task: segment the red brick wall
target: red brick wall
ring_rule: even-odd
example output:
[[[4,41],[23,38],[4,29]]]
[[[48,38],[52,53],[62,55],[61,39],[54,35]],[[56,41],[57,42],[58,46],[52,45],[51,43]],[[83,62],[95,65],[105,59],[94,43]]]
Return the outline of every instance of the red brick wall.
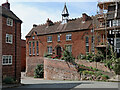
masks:
[[[34,74],[34,71],[35,67],[39,64],[43,64],[44,62],[44,61],[43,57],[38,57],[40,56],[36,57],[26,57],[26,75],[28,76],[32,76],[33,78]]]
[[[69,63],[67,64],[65,61],[61,60],[54,60],[45,58],[44,61],[44,79],[51,80],[80,80],[80,76],[78,72],[77,71],[74,66]]]
[[[47,53],[47,46],[52,46],[53,50],[56,52],[55,46],[56,47],[58,45],[62,47],[63,48],[65,48],[65,45],[70,45],[68,44],[72,45],[72,53],[74,57],[76,57],[81,53],[86,54],[86,46],[85,37],[88,36],[89,38],[89,50],[91,53],[91,41],[92,35],[91,30],[84,30],[86,31],[72,32],[68,32],[72,34],[72,40],[70,41],[66,41],[66,34],[68,33],[61,33],[60,42],[57,41],[57,35],[59,34],[52,34],[52,41],[51,43],[47,43],[47,35],[41,36],[35,36],[35,39],[33,40],[32,37],[27,37],[26,40],[27,44],[26,42],[26,51],[27,49],[26,55],[29,56],[29,47],[28,42],[30,41],[37,41],[38,39],[39,43],[39,56],[42,57],[43,57],[44,54]],[[35,47],[36,49],[36,46]]]
[[[26,41],[25,40],[21,40],[21,71],[25,71],[26,69]]]
[[[12,65],[3,65],[3,69],[2,67],[3,73],[3,77],[8,76],[13,77],[14,79],[15,75],[15,20],[13,21],[13,25],[12,27],[8,26],[7,26],[6,22],[6,18],[4,17],[2,17],[2,31],[3,29],[2,34],[2,55],[12,55]],[[17,60],[16,67],[17,65],[16,70],[16,75],[17,75],[16,77],[18,81],[20,81],[21,71],[21,23],[19,22],[17,22],[17,31],[16,29],[17,33],[17,38],[16,36],[17,41],[16,39],[17,47],[16,46],[17,50],[16,55],[17,53],[16,58],[16,62]],[[6,34],[12,34],[13,36],[13,43],[11,44],[7,44],[6,41]]]

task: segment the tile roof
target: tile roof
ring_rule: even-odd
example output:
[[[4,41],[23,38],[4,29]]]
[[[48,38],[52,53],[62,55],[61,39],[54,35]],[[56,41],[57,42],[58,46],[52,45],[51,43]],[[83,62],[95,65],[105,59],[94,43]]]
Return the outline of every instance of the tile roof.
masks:
[[[15,20],[22,22],[12,11],[4,7],[0,6],[0,15],[7,17],[9,17]]]
[[[65,24],[61,24],[61,20],[60,22],[56,22],[52,25],[51,26],[47,26],[47,24],[39,25],[37,27],[33,27],[32,30],[25,36],[27,37],[31,36],[33,32],[37,32],[37,35],[44,35],[58,33],[66,32],[75,31],[85,30],[89,29],[90,25],[92,25],[92,21],[94,21],[92,19],[88,20],[84,23],[83,24],[82,18],[78,18],[76,19],[72,19],[68,21],[69,22]]]

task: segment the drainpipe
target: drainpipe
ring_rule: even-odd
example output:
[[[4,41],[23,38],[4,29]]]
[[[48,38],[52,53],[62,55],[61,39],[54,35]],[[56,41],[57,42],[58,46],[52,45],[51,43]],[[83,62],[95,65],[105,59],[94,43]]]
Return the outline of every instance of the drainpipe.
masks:
[[[17,53],[17,22],[15,20],[15,64],[14,68],[15,66],[14,71],[15,79],[16,81],[16,66],[17,60],[16,62],[17,56],[16,57]]]

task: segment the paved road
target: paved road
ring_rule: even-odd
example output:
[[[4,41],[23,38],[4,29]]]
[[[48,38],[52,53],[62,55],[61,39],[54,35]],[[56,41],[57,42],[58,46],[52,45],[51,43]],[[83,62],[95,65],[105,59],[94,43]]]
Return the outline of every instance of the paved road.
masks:
[[[17,89],[20,90],[18,88],[31,89],[29,88],[33,89],[31,88],[37,88],[35,89],[40,88],[66,88],[70,89],[77,88],[118,88],[118,83],[112,82],[103,82],[89,81],[58,81],[50,80],[36,79],[28,77],[23,77],[21,83],[25,85],[23,86],[17,87]],[[12,90],[10,89],[4,89],[7,90]],[[16,90],[16,88],[13,89]]]
[[[118,83],[112,82],[104,82],[90,81],[61,81],[47,80],[40,79],[28,78],[24,77],[26,78],[23,78],[21,82],[24,84],[25,84],[27,85],[21,87],[24,88],[22,87],[28,88],[118,88]]]

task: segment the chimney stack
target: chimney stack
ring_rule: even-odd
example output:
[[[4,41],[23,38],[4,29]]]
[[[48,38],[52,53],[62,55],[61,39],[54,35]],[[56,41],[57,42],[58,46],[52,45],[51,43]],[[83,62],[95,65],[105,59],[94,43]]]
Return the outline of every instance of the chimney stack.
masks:
[[[83,21],[87,21],[87,20],[89,16],[85,13],[82,14]]]
[[[3,3],[2,6],[3,7],[4,7],[10,10],[10,3],[8,3],[8,0],[5,2],[7,3]]]
[[[37,27],[37,25],[35,24],[33,24],[33,28]]]
[[[53,23],[50,19],[49,21],[49,17],[47,21],[47,26],[49,26],[53,25]]]

